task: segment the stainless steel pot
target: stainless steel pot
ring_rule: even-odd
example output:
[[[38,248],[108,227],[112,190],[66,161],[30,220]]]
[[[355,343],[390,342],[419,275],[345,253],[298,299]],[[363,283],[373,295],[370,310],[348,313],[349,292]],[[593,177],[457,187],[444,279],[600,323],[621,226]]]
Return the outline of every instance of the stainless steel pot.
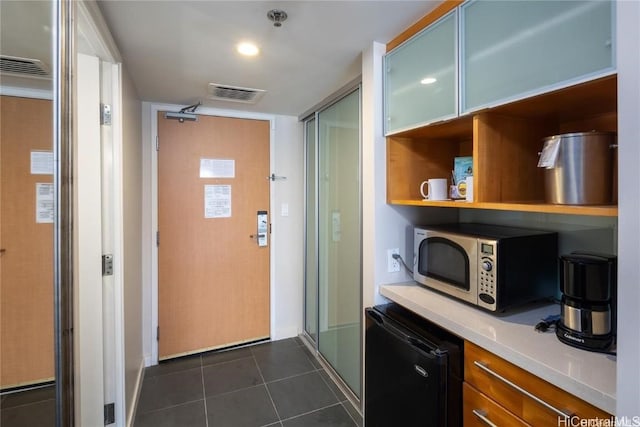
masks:
[[[616,138],[615,133],[609,132],[594,132],[572,133],[553,136],[544,139],[546,150],[549,145],[558,144],[552,161],[546,165],[545,174],[545,199],[547,203],[575,205],[605,205],[613,203],[614,162]]]

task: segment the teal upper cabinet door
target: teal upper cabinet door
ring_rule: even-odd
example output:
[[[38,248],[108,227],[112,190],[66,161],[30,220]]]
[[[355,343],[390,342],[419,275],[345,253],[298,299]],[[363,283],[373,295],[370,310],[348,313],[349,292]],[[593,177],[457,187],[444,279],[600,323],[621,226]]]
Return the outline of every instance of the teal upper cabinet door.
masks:
[[[444,119],[455,117],[457,113],[457,14],[454,10],[385,56],[385,102],[386,134],[394,133],[403,130],[413,128]]]
[[[461,5],[461,36],[462,112],[468,112],[537,94],[615,72],[613,25],[613,1],[550,1],[514,0],[504,1],[476,0]]]

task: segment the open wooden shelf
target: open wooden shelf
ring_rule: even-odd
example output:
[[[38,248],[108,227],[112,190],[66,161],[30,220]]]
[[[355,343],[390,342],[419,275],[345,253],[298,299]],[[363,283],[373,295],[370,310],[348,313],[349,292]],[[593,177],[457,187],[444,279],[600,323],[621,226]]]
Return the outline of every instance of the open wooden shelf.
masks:
[[[571,132],[600,131],[617,131],[617,77],[613,75],[506,105],[480,111],[451,120],[397,133],[387,137],[387,203],[402,205],[467,208],[601,216],[617,216],[617,205],[601,206],[553,205],[539,202],[544,199],[544,170],[536,166],[544,137]],[[450,178],[454,160],[458,156],[473,156],[474,196],[476,201],[472,203],[452,201],[423,201],[419,191],[421,181],[433,178]],[[614,172],[614,191],[617,186],[615,180]]]
[[[504,210],[511,211],[518,211],[561,214],[597,216],[603,216],[614,217],[618,215],[618,207],[614,205],[581,206],[567,205],[556,205],[539,202],[504,202],[499,203],[483,202],[472,202],[447,200],[443,201],[405,200],[390,200],[389,204],[409,206],[438,207],[474,209]]]

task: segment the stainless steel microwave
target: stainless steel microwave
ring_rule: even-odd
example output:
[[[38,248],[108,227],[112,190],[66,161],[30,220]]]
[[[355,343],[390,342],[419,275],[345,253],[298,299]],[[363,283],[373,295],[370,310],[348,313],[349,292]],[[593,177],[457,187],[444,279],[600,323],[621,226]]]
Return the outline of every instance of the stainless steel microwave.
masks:
[[[414,257],[413,276],[415,281],[424,286],[493,312],[501,312],[513,307],[544,298],[557,297],[559,291],[557,276],[557,233],[553,232],[482,224],[461,223],[416,227],[414,231]]]

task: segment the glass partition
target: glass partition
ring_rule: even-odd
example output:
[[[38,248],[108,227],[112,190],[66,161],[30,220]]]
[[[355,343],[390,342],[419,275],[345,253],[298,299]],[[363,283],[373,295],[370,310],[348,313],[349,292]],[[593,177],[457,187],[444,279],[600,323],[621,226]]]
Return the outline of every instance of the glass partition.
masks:
[[[360,161],[360,90],[357,89],[317,114],[318,126],[318,245],[319,328],[318,347],[320,353],[359,399],[361,390],[361,196]]]

